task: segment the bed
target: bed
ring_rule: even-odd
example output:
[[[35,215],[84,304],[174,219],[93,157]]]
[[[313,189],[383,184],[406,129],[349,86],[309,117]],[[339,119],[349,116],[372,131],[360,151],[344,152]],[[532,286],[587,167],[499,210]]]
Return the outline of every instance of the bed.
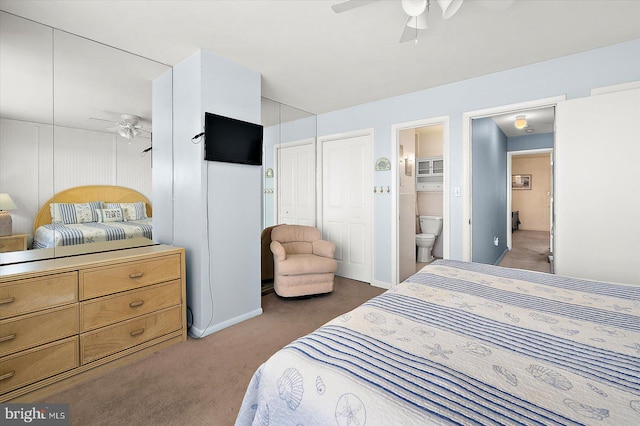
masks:
[[[35,218],[34,225],[34,238],[32,248],[37,249],[144,237],[152,239],[152,209],[149,200],[137,191],[125,187],[102,185],[92,185],[71,188],[60,192],[43,204]]]
[[[613,425],[640,425],[640,286],[622,285],[574,279],[542,273],[458,261],[440,260],[429,265],[403,283],[284,347],[258,368],[250,382],[235,425],[399,425],[456,424],[466,425],[523,424],[565,425],[584,424]]]

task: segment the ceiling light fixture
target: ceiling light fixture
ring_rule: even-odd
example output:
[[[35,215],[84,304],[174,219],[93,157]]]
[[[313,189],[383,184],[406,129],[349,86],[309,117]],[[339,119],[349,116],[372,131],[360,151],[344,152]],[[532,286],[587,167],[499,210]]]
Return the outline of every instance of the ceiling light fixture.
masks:
[[[458,11],[462,4],[464,0],[437,0],[438,4],[442,10],[443,19],[448,19],[454,15]]]
[[[525,128],[527,125],[527,121],[524,115],[520,115],[516,117],[514,124],[515,128],[520,130]]]

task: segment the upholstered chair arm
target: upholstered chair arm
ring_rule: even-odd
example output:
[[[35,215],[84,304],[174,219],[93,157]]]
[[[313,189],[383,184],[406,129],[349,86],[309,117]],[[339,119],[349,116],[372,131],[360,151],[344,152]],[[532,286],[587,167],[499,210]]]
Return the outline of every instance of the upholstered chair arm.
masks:
[[[333,242],[322,240],[317,240],[312,242],[312,250],[313,254],[324,257],[331,258],[333,259],[335,254],[336,246]]]
[[[281,261],[286,260],[287,256],[286,257],[286,252],[284,247],[280,242],[276,241],[272,241],[270,245],[271,252],[272,252],[274,256],[274,260]]]

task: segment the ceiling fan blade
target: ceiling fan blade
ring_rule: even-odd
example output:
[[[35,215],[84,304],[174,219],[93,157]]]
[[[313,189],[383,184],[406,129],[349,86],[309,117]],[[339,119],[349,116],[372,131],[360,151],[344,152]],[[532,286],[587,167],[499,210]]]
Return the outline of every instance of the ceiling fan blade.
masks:
[[[138,131],[143,132],[150,134],[151,134],[151,131],[144,128],[140,126],[136,126],[134,129]]]
[[[374,0],[348,0],[341,3],[336,4],[331,6],[335,13],[342,13],[368,4],[373,3]]]
[[[122,127],[115,125],[117,126],[110,127],[104,130],[116,132],[120,130],[121,128]]]
[[[510,7],[513,4],[514,0],[475,0],[473,3],[488,9],[498,11],[503,11]]]
[[[91,117],[88,118],[91,120],[96,120],[108,122],[114,124],[112,123],[116,123],[116,120],[111,120],[99,118]]]

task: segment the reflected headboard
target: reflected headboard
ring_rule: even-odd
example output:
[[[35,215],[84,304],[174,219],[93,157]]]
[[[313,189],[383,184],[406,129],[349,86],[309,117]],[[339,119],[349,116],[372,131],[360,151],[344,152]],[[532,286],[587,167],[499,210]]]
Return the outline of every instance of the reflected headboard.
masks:
[[[59,203],[83,203],[93,201],[103,201],[106,203],[131,203],[141,201],[145,202],[147,216],[152,218],[152,209],[150,201],[142,194],[132,189],[118,186],[102,185],[91,185],[87,186],[81,186],[67,189],[55,194],[53,197],[43,204],[35,217],[34,224],[34,235],[38,227],[52,222],[50,208],[50,204],[54,202]]]

